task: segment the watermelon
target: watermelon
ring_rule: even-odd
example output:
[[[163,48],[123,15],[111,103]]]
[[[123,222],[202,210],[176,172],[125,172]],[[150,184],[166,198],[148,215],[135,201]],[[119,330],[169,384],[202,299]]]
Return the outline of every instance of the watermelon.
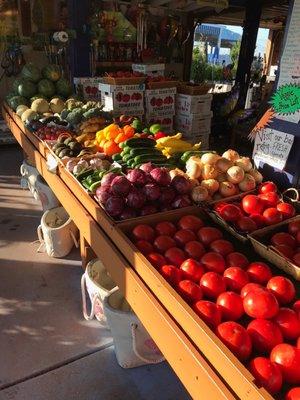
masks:
[[[27,98],[31,98],[33,96],[37,93],[37,89],[36,85],[32,82],[28,80],[23,80],[23,82],[19,83],[18,88],[18,94]]]
[[[43,77],[53,82],[54,82],[58,81],[61,77],[61,68],[57,65],[55,64],[51,64],[43,68],[42,73]]]
[[[47,79],[42,79],[38,84],[38,91],[40,94],[49,98],[53,96],[55,93],[55,87],[53,83]]]
[[[19,96],[14,96],[8,100],[8,103],[10,107],[14,110],[16,110],[19,105],[28,105],[28,101],[25,97]]]
[[[66,98],[72,93],[72,87],[69,81],[64,78],[60,78],[56,83],[56,92],[60,95]]]
[[[25,78],[20,77],[18,78],[13,82],[12,89],[15,93],[18,93],[18,89],[19,85],[25,81]]]
[[[21,73],[22,77],[36,83],[41,79],[41,73],[39,69],[32,63],[26,63],[22,69]]]
[[[8,93],[5,97],[6,102],[9,104],[9,100],[14,97],[18,95],[14,92],[9,92],[11,93]]]

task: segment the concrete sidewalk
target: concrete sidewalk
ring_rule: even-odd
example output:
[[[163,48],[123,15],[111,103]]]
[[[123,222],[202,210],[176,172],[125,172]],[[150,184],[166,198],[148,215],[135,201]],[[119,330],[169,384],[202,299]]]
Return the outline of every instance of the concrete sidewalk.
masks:
[[[78,251],[74,251],[65,259],[53,259],[42,253],[37,253],[38,243],[33,243],[37,238],[36,229],[39,224],[42,213],[40,206],[33,198],[29,191],[20,189],[19,167],[23,158],[21,150],[17,147],[0,147],[0,355],[0,400],[97,400],[123,399],[128,400],[165,400],[182,400],[190,398],[181,384],[167,363],[128,370],[124,370],[118,366],[113,350],[112,339],[108,330],[100,327],[97,321],[88,322],[83,319],[81,309],[80,279],[82,272]]]

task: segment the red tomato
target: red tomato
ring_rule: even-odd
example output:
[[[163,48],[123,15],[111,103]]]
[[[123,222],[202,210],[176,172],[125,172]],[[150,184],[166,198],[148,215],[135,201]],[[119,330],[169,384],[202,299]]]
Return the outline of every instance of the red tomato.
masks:
[[[182,271],[173,265],[164,265],[160,268],[160,272],[161,274],[171,285],[175,286],[179,285],[178,284],[182,279]]]
[[[242,317],[244,313],[243,304],[243,302],[241,296],[234,292],[228,291],[220,294],[217,299],[216,303],[218,306],[222,314],[222,319],[225,320],[230,320],[235,321]]]
[[[188,229],[193,231],[196,232],[201,228],[205,225],[204,224],[202,220],[198,217],[194,215],[188,215],[181,217],[181,218],[178,223],[179,228],[184,229]]]
[[[253,376],[254,376],[257,383],[265,388],[270,394],[274,394],[278,393],[281,389],[282,385],[282,376],[281,371],[278,365],[271,361],[267,358],[263,357],[256,357],[250,361],[249,365],[249,369]]]
[[[264,208],[271,207],[277,207],[278,203],[280,202],[280,198],[278,194],[274,192],[268,192],[270,193],[260,194],[259,197],[262,202],[264,206]]]
[[[284,381],[288,383],[295,384],[300,384],[300,350],[290,344],[282,343],[274,347],[270,355],[270,360],[276,363],[280,367]]]
[[[296,239],[298,246],[300,243],[300,230],[298,233],[297,231]]]
[[[257,352],[261,353],[265,353],[269,354],[274,347],[278,344],[283,343],[283,337],[280,329],[277,324],[269,320],[263,319],[253,319],[248,325],[247,330],[251,338],[253,347]]]
[[[262,200],[257,196],[252,194],[248,195],[246,195],[242,200],[242,207],[244,211],[248,214],[260,214],[263,212],[264,208],[264,204]]]
[[[285,400],[300,400],[300,387],[295,387],[291,389],[286,393]]]
[[[264,182],[259,185],[258,192],[264,194],[262,193],[275,192],[277,191],[277,187],[273,182],[269,181],[268,182]]]
[[[242,288],[241,293],[241,297],[244,299],[249,292],[254,290],[261,289],[264,287],[257,283],[248,283]]]
[[[196,236],[194,232],[192,230],[184,229],[180,229],[175,233],[174,238],[179,246],[184,247],[186,243],[190,242],[191,241],[196,240]]]
[[[266,263],[259,261],[251,263],[248,267],[247,270],[250,282],[258,283],[259,284],[263,285],[267,283],[272,276],[272,273],[269,266]]]
[[[138,224],[133,230],[133,234],[136,240],[144,240],[148,241],[153,242],[153,241],[155,237],[155,233],[154,229],[150,226],[145,224]]]
[[[289,303],[292,302],[295,296],[296,292],[295,288],[292,282],[288,278],[281,276],[274,276],[268,281],[267,288],[269,290],[273,293],[280,305],[284,305]]]
[[[195,259],[190,258],[186,260],[181,264],[180,268],[182,271],[183,275],[183,279],[188,279],[193,281],[197,283],[199,282],[205,271],[201,263],[195,260]]]
[[[265,217],[267,226],[268,225],[271,225],[276,224],[282,221],[283,219],[283,217],[281,213],[275,208],[268,208],[264,211],[263,216]]]
[[[298,317],[300,318],[300,300],[296,300],[293,305],[293,307],[292,307],[294,311],[298,313]]]
[[[183,250],[178,248],[179,247],[172,247],[166,251],[164,255],[168,262],[179,267],[185,260],[186,258],[186,256]]]
[[[136,246],[143,255],[146,255],[154,251],[152,244],[147,241],[143,240],[140,240],[135,243]]]
[[[249,282],[249,280],[247,272],[242,269],[238,267],[230,267],[225,270],[223,275],[227,288],[230,290],[240,293],[241,289]]]
[[[283,218],[286,219],[290,218],[294,216],[296,212],[295,209],[292,204],[290,204],[285,202],[281,202],[277,204],[277,210],[281,212],[283,214]]]
[[[251,355],[252,347],[251,340],[245,328],[241,326],[241,325],[233,321],[223,322],[223,323],[219,324],[216,330],[217,335],[221,340],[233,353],[237,358],[243,361],[247,359]]]
[[[300,252],[296,253],[293,257],[293,261],[296,265],[300,267]]]
[[[223,273],[225,269],[225,261],[222,255],[219,254],[215,252],[208,252],[201,258],[201,262],[205,268],[209,271],[211,271],[219,273]]]
[[[300,336],[297,340],[296,346],[299,350],[300,348]]]
[[[294,236],[296,236],[298,231],[300,231],[300,220],[296,220],[298,221],[293,221],[289,223],[288,228],[289,233],[293,235]]]
[[[198,286],[195,282],[186,279],[179,282],[177,286],[178,291],[186,301],[192,303],[192,302],[196,302],[202,299],[203,295],[202,291],[199,285]]]
[[[267,319],[272,318],[278,313],[279,307],[276,297],[270,292],[265,289],[256,289],[258,290],[251,291],[247,294],[243,300],[243,304],[246,314],[253,318],[263,318]]]
[[[242,215],[241,209],[237,206],[232,204],[226,204],[220,211],[220,215],[225,221],[230,222],[234,222],[238,220]]]
[[[229,267],[235,267],[246,268],[249,264],[249,262],[247,258],[242,253],[236,252],[232,252],[226,256],[226,265]]]
[[[289,259],[292,259],[294,255],[294,250],[289,246],[282,244],[275,246],[275,247],[277,251],[278,252],[285,257]]]
[[[211,242],[222,238],[223,236],[222,232],[218,229],[213,227],[202,227],[198,232],[198,237],[199,239],[205,246],[209,246]]]
[[[241,231],[245,233],[250,233],[256,230],[257,230],[257,226],[255,222],[250,217],[242,216],[236,221],[235,225],[237,229],[237,230]]]
[[[198,315],[210,328],[214,330],[221,322],[221,313],[217,306],[213,302],[204,300],[201,300],[195,303],[194,302],[193,308],[194,310]]]
[[[296,242],[295,238],[291,235],[287,233],[283,232],[278,232],[272,236],[271,241],[272,245],[276,246],[281,245],[286,245],[290,247],[295,248],[296,246]]]
[[[206,272],[201,278],[200,283],[200,287],[201,287],[205,297],[216,300],[215,299],[222,293],[226,291],[226,285],[223,277],[219,274],[215,272]]]
[[[228,203],[220,201],[221,202],[217,202],[213,207],[214,211],[217,211],[215,212],[220,213],[221,209],[226,205],[228,204]]]
[[[175,225],[171,222],[167,221],[162,221],[164,222],[159,222],[155,227],[155,229],[158,235],[167,235],[173,237],[177,230]]]
[[[262,228],[266,226],[266,222],[264,216],[260,214],[251,214],[250,217],[255,223],[258,229]]]
[[[169,248],[174,247],[176,247],[176,243],[174,239],[173,240],[170,236],[162,235],[156,238],[154,242],[154,246],[158,252],[162,253],[166,252]]]
[[[283,336],[286,340],[290,340],[297,339],[300,335],[300,320],[296,312],[288,308],[280,308],[279,311],[273,320],[277,323],[283,335]],[[299,367],[300,369],[300,364]]]
[[[194,241],[187,242],[184,249],[187,254],[190,258],[194,258],[198,260],[205,254],[205,249],[203,245],[203,244],[198,241],[194,240]]]
[[[155,268],[159,268],[166,264],[167,262],[165,258],[165,257],[158,253],[149,253],[147,256],[147,258],[150,262]]]
[[[234,247],[233,247],[232,243],[227,240],[221,239],[220,239],[213,241],[210,245],[210,250],[220,254],[223,256],[225,256],[234,251]]]

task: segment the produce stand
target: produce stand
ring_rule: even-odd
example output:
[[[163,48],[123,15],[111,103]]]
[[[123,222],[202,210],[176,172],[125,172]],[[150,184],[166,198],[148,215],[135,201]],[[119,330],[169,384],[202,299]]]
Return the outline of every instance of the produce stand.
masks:
[[[58,165],[56,173],[50,172],[47,167],[47,157],[48,151],[37,137],[25,128],[19,118],[5,103],[2,108],[2,114],[13,135],[24,150],[29,161],[35,165],[67,212],[80,230],[81,253],[84,265],[95,254],[101,260],[143,324],[191,395],[193,399],[269,399],[273,398],[264,389],[257,386],[252,375],[222,343],[190,307],[136,249],[124,232],[132,226],[130,222],[118,223],[112,221],[98,204],[75,181],[62,165]],[[164,213],[164,219],[175,220],[186,213],[202,215],[197,207]],[[143,218],[144,223],[155,223],[161,216],[156,215]]]

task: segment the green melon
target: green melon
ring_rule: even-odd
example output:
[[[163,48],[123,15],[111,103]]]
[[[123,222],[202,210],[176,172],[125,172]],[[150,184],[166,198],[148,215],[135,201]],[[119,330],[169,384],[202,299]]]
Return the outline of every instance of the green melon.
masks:
[[[25,97],[19,96],[14,96],[8,100],[8,103],[10,107],[14,110],[16,110],[19,105],[28,105],[28,101]]]
[[[27,98],[31,98],[33,96],[37,93],[37,89],[36,85],[32,82],[28,80],[23,80],[23,82],[19,83],[18,88],[18,93],[19,95]]]
[[[22,122],[25,122],[34,120],[38,120],[39,118],[39,114],[33,110],[29,109],[24,111],[21,117]]]
[[[55,87],[53,83],[47,79],[42,79],[38,84],[38,91],[40,94],[49,98],[53,96],[55,93]]]
[[[45,113],[49,112],[49,103],[44,99],[41,98],[39,99],[34,100],[32,104],[31,105],[31,109],[39,113]]]
[[[60,95],[66,98],[72,93],[72,87],[69,81],[64,78],[62,78],[56,82],[56,92]]]
[[[20,118],[22,115],[29,107],[25,105],[19,105],[16,110],[16,113]]]
[[[9,92],[11,93],[8,93],[5,97],[6,102],[9,104],[10,99],[18,95],[14,92]]]
[[[50,64],[43,68],[42,73],[43,77],[53,82],[54,82],[58,81],[61,77],[61,69],[58,65],[54,64]]]
[[[32,63],[26,63],[22,69],[21,73],[22,77],[36,83],[41,79],[41,73],[38,67],[37,67]]]
[[[50,109],[55,113],[61,113],[61,112],[65,107],[65,102],[63,101],[59,98],[53,98],[50,102]]]

